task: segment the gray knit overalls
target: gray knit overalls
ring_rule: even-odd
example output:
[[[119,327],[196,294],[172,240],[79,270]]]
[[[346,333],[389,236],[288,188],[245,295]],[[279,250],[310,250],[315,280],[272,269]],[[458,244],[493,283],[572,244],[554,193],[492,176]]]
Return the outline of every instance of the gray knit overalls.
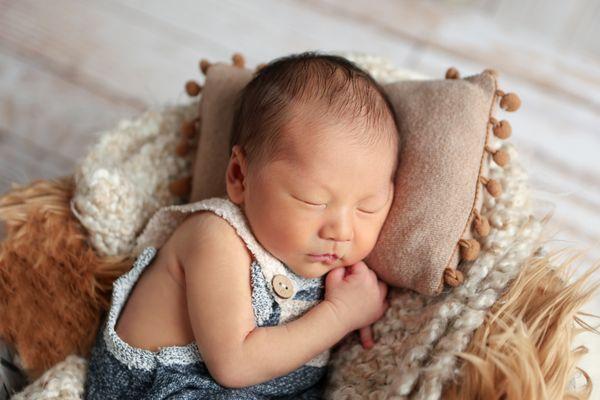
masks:
[[[245,216],[239,207],[224,197],[214,197],[193,203],[164,207],[153,216],[138,241],[141,251],[129,272],[121,276],[114,282],[110,308],[106,319],[99,331],[91,354],[85,387],[85,399],[281,399],[321,399],[330,349],[323,352],[293,372],[266,382],[239,389],[227,388],[220,385],[211,377],[203,361],[195,342],[182,346],[161,347],[155,352],[130,346],[118,337],[114,329],[120,313],[134,285],[143,271],[153,260],[159,247],[182,220],[186,213],[202,210],[210,210],[230,223],[252,253],[251,274],[252,303],[256,325],[260,327],[277,325],[296,319],[322,299],[324,294],[324,278],[307,279],[297,275],[260,245],[251,232]],[[285,291],[274,286],[286,283]]]

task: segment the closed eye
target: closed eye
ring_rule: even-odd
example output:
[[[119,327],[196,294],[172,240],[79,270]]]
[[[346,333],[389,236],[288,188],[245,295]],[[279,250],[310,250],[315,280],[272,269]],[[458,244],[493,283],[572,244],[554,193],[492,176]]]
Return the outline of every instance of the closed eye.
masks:
[[[294,196],[291,197],[293,197],[297,200],[303,203],[313,206],[317,207],[324,206],[326,205],[324,204],[320,204],[311,202],[298,198]]]
[[[323,204],[319,204],[306,201],[302,200],[300,200],[307,204],[313,206],[318,206],[316,207],[325,206],[327,205]]]
[[[326,207],[326,204],[323,204],[311,202],[304,200],[301,199],[294,196],[291,197],[293,197],[297,200],[305,204],[316,207]],[[357,209],[359,212],[367,214],[376,214],[379,210],[374,211],[370,211],[361,209]]]
[[[358,211],[368,214],[374,214],[378,211],[370,211],[358,209]]]

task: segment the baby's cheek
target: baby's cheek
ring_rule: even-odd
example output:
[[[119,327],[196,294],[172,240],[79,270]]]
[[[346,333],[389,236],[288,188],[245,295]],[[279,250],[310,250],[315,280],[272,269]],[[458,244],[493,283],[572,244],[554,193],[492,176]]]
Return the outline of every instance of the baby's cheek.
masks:
[[[372,225],[366,226],[356,232],[355,250],[358,254],[356,255],[361,259],[365,258],[373,249],[376,243],[380,229],[377,226]]]
[[[294,220],[289,222],[283,229],[283,235],[286,239],[289,244],[296,247],[305,245],[307,241],[310,241],[311,236],[314,236],[315,234],[312,230],[311,225],[309,221]]]
[[[301,247],[303,247],[306,241],[306,224],[302,224],[302,222],[289,216],[277,216],[273,215],[271,219],[270,236],[271,240],[280,253],[285,253],[296,252]]]

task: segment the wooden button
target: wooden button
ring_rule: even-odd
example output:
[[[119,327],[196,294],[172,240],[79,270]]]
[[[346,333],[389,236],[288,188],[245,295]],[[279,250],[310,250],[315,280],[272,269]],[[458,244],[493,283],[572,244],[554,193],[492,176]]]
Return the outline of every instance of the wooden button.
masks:
[[[294,288],[291,280],[287,276],[278,274],[273,277],[272,284],[274,292],[280,297],[286,299],[291,297],[294,292]]]

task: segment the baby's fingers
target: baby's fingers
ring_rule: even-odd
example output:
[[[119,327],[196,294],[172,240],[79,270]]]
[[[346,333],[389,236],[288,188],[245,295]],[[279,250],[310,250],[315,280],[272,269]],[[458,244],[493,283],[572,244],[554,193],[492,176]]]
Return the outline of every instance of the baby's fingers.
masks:
[[[360,274],[369,271],[369,269],[364,262],[360,261],[356,263],[348,267],[347,267],[350,273],[353,274]]]
[[[359,334],[360,338],[363,348],[368,349],[372,348],[374,345],[373,339],[373,335],[371,325],[367,325],[369,326],[364,327],[359,330]]]

